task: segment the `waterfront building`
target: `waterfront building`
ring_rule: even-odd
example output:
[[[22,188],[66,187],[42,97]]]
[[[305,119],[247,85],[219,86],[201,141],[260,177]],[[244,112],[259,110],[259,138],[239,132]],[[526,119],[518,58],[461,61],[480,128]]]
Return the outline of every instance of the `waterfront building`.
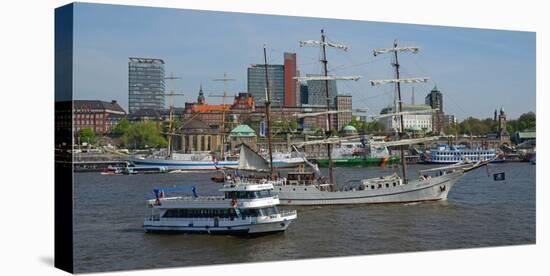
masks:
[[[431,106],[432,109],[439,109],[439,111],[443,112],[443,97],[442,93],[438,90],[437,86],[434,86],[434,87],[425,98],[425,104]]]
[[[437,109],[432,114],[432,131],[436,134],[440,134],[443,132],[445,125],[445,115],[443,109],[443,95],[435,85],[434,87],[428,94],[425,98],[425,104],[431,106],[432,109]]]
[[[159,122],[163,120],[163,114],[161,110],[149,109],[140,109],[136,111],[135,112],[128,115],[128,120],[136,122],[137,121],[152,121]]]
[[[297,79],[295,79],[298,75],[296,53],[289,53],[285,52],[284,55],[284,106],[287,107],[296,106],[300,104],[300,97],[299,84]]]
[[[339,113],[335,114],[336,120],[337,125],[336,123],[335,129],[340,130],[341,130],[346,126],[352,121],[352,97],[353,96],[349,95],[340,94],[336,96],[336,109]]]
[[[506,142],[510,143],[510,135],[507,130],[507,122],[506,115],[502,107],[501,107],[498,118],[497,133],[497,138],[499,138],[501,142],[505,143]]]
[[[256,105],[265,105],[266,91],[265,68],[265,64],[255,64],[249,66],[247,70],[247,81],[248,93],[250,93],[254,99]],[[276,107],[281,105],[281,102],[276,101],[275,99],[279,99],[284,102],[285,92],[285,84],[284,86],[285,75],[284,71],[285,67],[282,65],[268,64],[268,77],[271,88],[272,106]]]
[[[438,135],[444,132],[445,122],[445,115],[442,111],[438,110],[432,112],[432,131],[433,133]]]
[[[129,113],[132,114],[141,109],[149,109],[159,111],[164,109],[165,99],[165,80],[164,61],[161,59],[146,58],[130,57],[128,65],[128,86],[129,92],[128,96],[129,102]]]
[[[326,81],[322,80],[308,80],[307,82],[308,104],[313,105],[323,105],[326,107],[327,102],[326,91]],[[330,103],[330,106],[333,106],[336,95],[338,94],[336,80],[328,80],[328,87]],[[318,75],[308,74],[307,77],[320,76]]]
[[[234,150],[240,145],[244,143],[251,148],[255,150],[257,149],[257,137],[255,131],[249,126],[245,124],[241,124],[236,127],[232,129],[229,136],[231,149]]]
[[[201,97],[200,90],[198,100],[196,103],[186,103],[183,111],[181,120],[184,121],[196,118],[204,122],[208,125],[211,125],[221,127],[222,122],[225,122],[225,126],[226,130],[237,125],[239,121],[247,120],[252,112],[256,111],[254,98],[248,92],[241,92],[233,98],[233,103],[224,105],[220,104],[209,104]],[[225,120],[222,120],[224,115],[225,113]]]
[[[79,130],[85,128],[89,128],[97,134],[105,134],[119,122],[123,118],[126,116],[126,112],[115,100],[108,102],[97,100],[73,100],[73,134]]]
[[[447,128],[452,125],[458,123],[458,122],[455,116],[451,114],[445,114],[444,117],[444,127]]]
[[[522,131],[518,131],[513,134],[511,140],[516,144],[520,144],[526,142],[531,141],[536,143],[536,133],[535,129],[527,129],[529,130]]]
[[[424,132],[432,132],[432,114],[428,112],[427,113],[415,114],[407,114],[403,115],[405,131],[410,130],[421,130]],[[378,121],[389,131],[398,131],[400,128],[400,116],[388,116],[379,118]],[[427,105],[419,105],[403,104],[403,112],[420,111],[430,111],[432,110],[431,106]],[[387,107],[382,109],[380,113],[381,115],[394,113],[396,112],[394,107]]]
[[[221,143],[221,136],[218,127],[214,125],[209,125],[205,122],[195,118],[188,121],[175,131],[177,134],[173,140],[173,149],[180,152],[187,153],[191,153],[197,151],[216,151]]]

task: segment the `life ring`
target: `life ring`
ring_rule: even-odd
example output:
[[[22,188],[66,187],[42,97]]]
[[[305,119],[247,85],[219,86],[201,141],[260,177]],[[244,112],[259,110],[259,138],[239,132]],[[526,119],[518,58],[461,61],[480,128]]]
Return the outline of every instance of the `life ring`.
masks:
[[[237,205],[237,200],[236,199],[232,199],[231,201],[231,205],[234,209]]]

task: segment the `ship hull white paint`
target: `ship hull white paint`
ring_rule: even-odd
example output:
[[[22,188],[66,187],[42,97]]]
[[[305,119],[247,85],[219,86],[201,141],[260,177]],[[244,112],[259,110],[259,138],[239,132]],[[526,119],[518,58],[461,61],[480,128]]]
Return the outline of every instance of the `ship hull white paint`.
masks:
[[[280,216],[276,218],[271,218],[261,221],[252,222],[249,220],[243,220],[236,218],[233,220],[222,220],[216,223],[212,220],[203,220],[181,219],[145,220],[143,227],[146,232],[172,232],[197,233],[220,234],[229,234],[233,235],[237,234],[252,235],[258,235],[285,231],[291,223],[297,217],[295,213],[292,215],[284,216]]]
[[[189,161],[162,159],[136,159],[131,161],[137,166],[154,166],[165,167],[169,170],[216,170],[219,168],[231,168],[235,169],[238,168],[238,161],[218,161],[216,165],[214,162],[196,161]],[[291,168],[296,167],[301,164],[303,164],[303,159],[292,158],[288,160],[274,160],[273,164],[275,168]]]
[[[309,185],[305,186],[297,185],[289,185],[275,186],[274,192],[278,195],[280,201],[280,205],[327,205],[350,204],[370,204],[393,203],[401,203],[427,201],[446,200],[449,192],[457,181],[464,173],[461,171],[445,175],[431,178],[423,181],[417,180],[395,187],[392,186],[372,189],[368,188],[364,190],[344,191],[331,192],[318,190],[315,186]]]

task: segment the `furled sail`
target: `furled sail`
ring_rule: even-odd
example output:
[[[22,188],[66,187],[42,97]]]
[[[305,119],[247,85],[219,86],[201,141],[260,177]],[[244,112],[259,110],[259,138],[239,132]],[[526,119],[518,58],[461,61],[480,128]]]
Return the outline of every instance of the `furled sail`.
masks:
[[[269,171],[269,164],[267,160],[266,160],[260,155],[254,151],[246,144],[241,144],[238,169],[240,170],[259,171]]]
[[[439,138],[438,136],[434,136],[432,137],[417,138],[411,139],[406,139],[394,141],[387,141],[389,142],[381,141],[372,141],[368,143],[372,146],[387,146],[385,147],[391,146],[408,145],[417,144],[438,140]]]

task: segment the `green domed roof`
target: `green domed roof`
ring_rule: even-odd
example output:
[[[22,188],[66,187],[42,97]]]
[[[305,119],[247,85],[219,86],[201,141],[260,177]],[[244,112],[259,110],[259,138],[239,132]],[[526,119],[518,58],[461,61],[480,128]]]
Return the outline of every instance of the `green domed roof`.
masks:
[[[255,131],[249,126],[245,124],[240,124],[242,125],[239,125],[232,130],[231,129],[230,136],[236,137],[234,136],[245,137],[255,137],[256,135]]]
[[[344,127],[343,130],[343,131],[350,132],[356,132],[357,130],[354,126],[350,125],[348,125]]]

